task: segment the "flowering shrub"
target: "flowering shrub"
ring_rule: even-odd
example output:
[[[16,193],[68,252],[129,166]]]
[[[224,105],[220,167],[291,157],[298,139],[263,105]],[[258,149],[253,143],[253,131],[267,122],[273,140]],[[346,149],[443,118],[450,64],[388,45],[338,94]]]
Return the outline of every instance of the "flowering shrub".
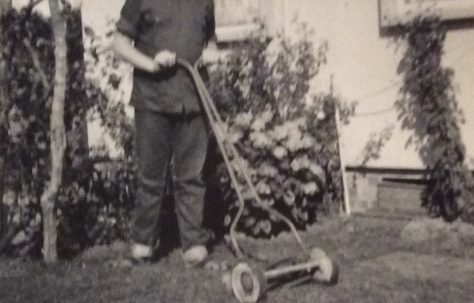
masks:
[[[339,211],[342,200],[342,185],[335,118],[335,107],[341,105],[336,98],[329,93],[310,94],[310,83],[326,60],[327,45],[323,44],[316,50],[306,36],[298,41],[292,42],[281,40],[268,41],[260,39],[248,41],[227,58],[215,65],[211,73],[211,88],[214,99],[227,124],[229,135],[244,158],[245,165],[264,203],[278,210],[290,218],[300,229],[315,222],[318,214]],[[254,204],[248,206],[238,229],[254,236],[268,237],[281,231],[283,227],[281,222],[265,213]],[[238,207],[238,203],[225,169],[222,164],[218,169],[221,184],[225,190],[224,198],[229,205],[230,210],[224,221],[228,227]],[[341,107],[344,117],[350,115],[354,107]]]
[[[343,119],[347,120],[355,108],[342,106],[332,94],[310,94],[310,84],[326,61],[327,44],[322,44],[317,50],[305,37],[293,43],[277,40],[269,44],[266,40],[249,40],[224,61],[210,67],[209,87],[221,114],[228,122],[230,135],[242,153],[263,200],[286,214],[301,228],[316,221],[317,214],[338,211],[342,200],[342,181],[340,172],[335,118],[335,110],[338,105]],[[128,68],[115,58],[111,52],[101,52],[97,46],[103,39],[89,28],[86,32],[86,48],[87,76],[100,84],[100,94],[96,96],[97,102],[94,108],[119,147],[124,149],[126,159],[133,159],[133,133],[130,119],[126,117],[119,85],[129,73]],[[250,207],[246,212],[241,230],[256,236],[268,236],[282,230],[281,223],[267,216],[257,207]],[[236,199],[224,168],[221,163],[217,170],[217,180],[211,187],[224,189],[216,200],[226,202],[223,211],[225,218],[224,223],[228,226],[236,209]],[[204,216],[215,222],[213,228],[221,229],[223,224],[216,218],[216,207]],[[211,151],[211,155],[219,156],[219,152]]]
[[[341,115],[346,121],[354,110],[353,106],[344,108],[332,94],[310,94],[310,84],[326,61],[327,45],[323,43],[317,50],[306,37],[293,43],[277,40],[269,44],[266,40],[249,40],[224,61],[210,67],[209,87],[221,114],[228,122],[230,135],[242,153],[263,200],[289,216],[301,228],[314,222],[317,214],[338,211],[342,200],[342,182],[339,163],[336,126],[334,118],[336,106],[340,109]],[[96,42],[104,42],[89,28],[86,32],[86,56],[88,78],[100,80],[100,94],[96,97],[98,101],[94,108],[119,147],[124,149],[126,159],[133,159],[133,133],[130,119],[126,117],[123,102],[117,102],[124,97],[119,85],[130,72],[127,66],[118,61],[111,52],[100,52]],[[241,230],[256,236],[268,236],[282,230],[281,223],[266,215],[257,207],[250,207],[246,212]],[[224,168],[221,163],[217,170],[217,180],[211,187],[224,189],[220,197],[212,196],[217,200],[226,202],[223,211],[225,218],[224,223],[228,226],[236,209],[236,199]],[[214,228],[221,229],[222,222],[216,222],[216,207],[204,216],[214,222]],[[218,156],[219,152],[211,151],[211,156]]]

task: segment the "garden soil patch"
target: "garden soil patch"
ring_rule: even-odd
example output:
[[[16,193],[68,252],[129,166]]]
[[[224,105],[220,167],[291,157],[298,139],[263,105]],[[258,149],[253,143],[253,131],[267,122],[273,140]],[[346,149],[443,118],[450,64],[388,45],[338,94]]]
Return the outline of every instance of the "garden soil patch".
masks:
[[[374,259],[365,261],[359,265],[359,269],[366,271],[377,266],[379,272],[381,267],[391,271],[398,276],[405,279],[427,280],[441,282],[463,283],[467,281],[474,281],[474,263],[472,259],[456,258],[434,255],[427,255],[404,252],[395,252],[395,253],[384,255]]]

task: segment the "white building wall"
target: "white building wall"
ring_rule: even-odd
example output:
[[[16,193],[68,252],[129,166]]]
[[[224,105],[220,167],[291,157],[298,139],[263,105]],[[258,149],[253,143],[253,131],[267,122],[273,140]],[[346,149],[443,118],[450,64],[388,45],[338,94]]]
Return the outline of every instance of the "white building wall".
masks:
[[[389,125],[395,125],[394,134],[384,148],[380,159],[368,163],[373,166],[398,167],[422,167],[415,149],[405,146],[409,133],[400,129],[396,112],[392,107],[397,97],[400,81],[397,75],[397,66],[404,48],[398,48],[390,37],[381,37],[379,30],[379,15],[378,0],[259,0],[263,8],[275,15],[265,16],[273,28],[280,28],[276,23],[283,23],[282,30],[287,37],[296,37],[298,33],[293,22],[305,23],[314,30],[313,41],[317,44],[326,39],[329,44],[328,63],[314,83],[315,90],[328,90],[329,80],[332,74],[336,93],[348,102],[358,101],[357,116],[353,118],[350,124],[342,128],[343,151],[348,164],[356,165],[360,163],[363,148],[372,132],[379,132]],[[461,128],[471,165],[474,169],[474,27],[449,31],[447,36],[445,64],[455,70],[455,83],[458,90],[457,98],[465,114],[466,122]],[[106,24],[106,18],[117,18],[124,0],[82,0],[84,23],[92,26],[98,30]],[[103,135],[99,128],[92,126],[90,130],[90,139],[101,142]],[[27,0],[14,0],[18,7]]]
[[[379,31],[378,0],[285,0],[285,32],[289,37],[295,34],[291,29],[293,16],[297,15],[300,22],[305,22],[316,31],[314,40],[327,39],[329,44],[329,63],[324,71],[326,80],[332,73],[336,90],[341,97],[348,101],[359,101],[357,111],[358,117],[354,117],[349,125],[343,128],[343,151],[349,164],[359,165],[363,148],[372,132],[379,132],[388,125],[395,124],[394,135],[386,145],[379,160],[371,161],[368,165],[392,167],[422,167],[421,162],[415,150],[405,146],[409,133],[400,129],[395,110],[390,110],[396,99],[401,82],[397,74],[397,65],[403,53],[403,47],[399,49],[390,37],[381,37]],[[455,84],[458,88],[458,100],[465,114],[466,124],[462,126],[462,133],[472,167],[474,154],[474,27],[449,31],[447,36],[445,64],[455,70]]]

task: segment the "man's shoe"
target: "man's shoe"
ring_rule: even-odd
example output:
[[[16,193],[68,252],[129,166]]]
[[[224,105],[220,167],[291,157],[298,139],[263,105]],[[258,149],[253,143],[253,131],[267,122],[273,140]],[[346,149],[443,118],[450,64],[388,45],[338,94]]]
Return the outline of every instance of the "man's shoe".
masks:
[[[147,245],[136,243],[131,245],[130,257],[134,260],[139,262],[142,261],[149,260],[152,256],[153,251],[152,247]]]
[[[207,248],[203,245],[195,245],[197,246],[193,246],[187,250],[183,253],[183,259],[187,267],[189,268],[198,266],[204,263],[208,257],[208,253]]]
[[[150,260],[152,255],[153,249],[149,246],[141,244],[133,244],[128,248],[128,252],[125,255],[113,260],[110,260],[108,263],[109,266],[120,268],[130,268],[136,265],[142,264]]]

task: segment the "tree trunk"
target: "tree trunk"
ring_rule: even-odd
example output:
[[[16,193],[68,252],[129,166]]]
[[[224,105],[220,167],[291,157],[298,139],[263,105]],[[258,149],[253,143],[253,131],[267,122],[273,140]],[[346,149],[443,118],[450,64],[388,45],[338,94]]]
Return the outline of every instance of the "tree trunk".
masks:
[[[50,121],[51,159],[51,171],[50,179],[41,198],[41,205],[43,216],[43,255],[45,263],[53,263],[57,261],[57,249],[56,245],[57,239],[57,235],[55,209],[55,202],[62,180],[64,153],[66,146],[66,138],[64,120],[64,104],[66,88],[67,65],[66,26],[64,18],[62,17],[59,5],[59,0],[49,0],[49,4],[51,12],[51,19],[55,45],[55,69],[53,98],[52,100]]]
[[[6,112],[8,108],[9,102],[9,98],[7,90],[6,66],[2,56],[0,56],[0,240],[2,239],[5,233],[7,225],[6,219],[7,215],[3,202],[4,190],[4,166],[5,162],[4,160],[6,148]],[[0,19],[12,6],[12,0],[0,0]],[[0,45],[3,45],[3,31],[0,26]]]

